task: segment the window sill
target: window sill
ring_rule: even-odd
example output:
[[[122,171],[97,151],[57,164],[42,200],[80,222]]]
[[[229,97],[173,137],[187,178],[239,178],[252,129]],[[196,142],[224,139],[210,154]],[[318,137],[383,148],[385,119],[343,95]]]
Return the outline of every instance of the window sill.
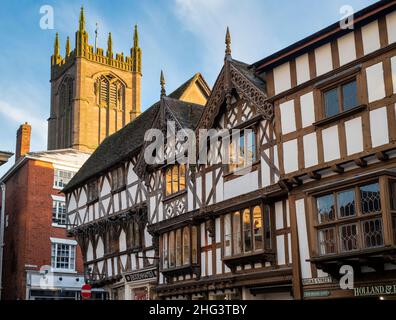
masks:
[[[164,269],[161,269],[160,272],[166,277],[181,276],[179,275],[196,274],[198,278],[200,274],[200,267],[198,264],[194,263],[195,264],[190,264],[181,266]]]
[[[223,178],[227,181],[246,175],[246,174],[257,170],[260,163],[260,160],[257,160],[253,162],[251,166],[247,166],[242,168],[239,168],[233,171],[227,172],[224,175],[223,173]]]
[[[242,254],[224,257],[224,255],[222,259],[225,264],[226,264],[234,273],[237,266],[248,264],[261,263],[270,262],[274,261],[275,257],[275,255],[273,251],[269,250],[263,250],[257,252]]]
[[[187,193],[187,190],[185,189],[183,190],[178,192],[170,195],[164,195],[163,202],[169,201],[173,199],[183,195]]]
[[[56,273],[62,273],[75,274],[79,273],[75,270],[63,269],[51,268],[51,272]]]
[[[320,127],[325,125],[339,120],[345,118],[349,116],[360,112],[366,109],[367,107],[367,105],[363,104],[353,108],[337,114],[330,117],[325,118],[321,120],[315,122],[312,124],[316,127]]]
[[[67,226],[65,225],[54,223],[52,223],[52,227],[61,228],[66,229]]]

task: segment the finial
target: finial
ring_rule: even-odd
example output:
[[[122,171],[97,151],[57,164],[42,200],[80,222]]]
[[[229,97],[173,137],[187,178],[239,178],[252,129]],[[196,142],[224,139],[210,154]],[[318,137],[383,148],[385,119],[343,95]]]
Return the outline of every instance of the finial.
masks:
[[[166,94],[165,85],[165,81],[163,72],[161,69],[160,79],[161,93],[161,97],[165,96]]]
[[[228,25],[227,28],[225,40],[226,48],[225,53],[226,57],[231,57],[231,38],[229,30],[229,29]]]
[[[70,54],[70,39],[68,35],[66,43],[66,56],[69,56]]]
[[[54,46],[54,56],[60,56],[60,51],[59,40],[59,36],[57,32],[56,34]]]
[[[139,40],[138,31],[137,24],[135,24],[134,29],[134,39],[133,37],[134,46],[136,49],[139,45]]]
[[[111,31],[108,36],[108,40],[107,44],[108,46],[107,51],[107,55],[108,57],[112,57],[112,38]]]
[[[79,22],[79,31],[85,31],[85,24],[84,9],[82,5],[81,8]]]

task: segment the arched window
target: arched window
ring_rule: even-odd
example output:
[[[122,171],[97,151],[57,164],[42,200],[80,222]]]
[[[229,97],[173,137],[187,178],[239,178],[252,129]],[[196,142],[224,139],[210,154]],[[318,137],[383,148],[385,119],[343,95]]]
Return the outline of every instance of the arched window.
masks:
[[[181,229],[178,229],[176,232],[176,266],[181,266],[182,262],[182,240]]]
[[[60,129],[58,132],[60,132],[58,139],[58,146],[61,148],[66,148],[71,146],[72,142],[72,120],[73,112],[72,114],[73,90],[73,79],[68,77],[64,80],[60,87],[59,92],[59,120],[58,124]]]
[[[174,231],[171,231],[169,235],[169,265],[170,267],[174,267],[176,263],[175,248],[175,235]]]
[[[192,263],[195,264],[197,263],[198,259],[198,237],[197,228],[196,226],[192,226],[191,232],[192,242]]]
[[[190,231],[189,227],[185,227],[183,230],[183,265],[190,264]]]
[[[102,138],[107,136],[113,133],[117,130],[123,127],[128,119],[126,119],[125,110],[125,85],[121,80],[110,74],[98,76],[94,86],[94,91],[96,98],[96,102],[99,107],[100,131],[99,137],[100,143]]]

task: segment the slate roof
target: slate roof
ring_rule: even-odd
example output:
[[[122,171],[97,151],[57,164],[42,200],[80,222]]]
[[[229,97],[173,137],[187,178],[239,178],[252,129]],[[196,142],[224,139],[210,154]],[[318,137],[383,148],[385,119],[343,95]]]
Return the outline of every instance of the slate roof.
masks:
[[[134,120],[121,129],[105,139],[94,152],[68,184],[62,191],[67,192],[81,185],[91,178],[109,169],[139,151],[141,146],[143,145],[145,132],[152,127],[160,109],[166,107],[176,118],[179,123],[185,128],[195,129],[204,109],[204,106],[187,102],[169,97],[181,95],[179,86],[170,96],[165,96],[145,111]],[[182,86],[186,86],[185,82]]]

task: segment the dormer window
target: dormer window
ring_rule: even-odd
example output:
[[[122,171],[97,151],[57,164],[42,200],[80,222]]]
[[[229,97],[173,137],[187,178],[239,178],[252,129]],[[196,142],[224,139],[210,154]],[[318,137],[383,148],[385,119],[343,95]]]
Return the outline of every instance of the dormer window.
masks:
[[[239,169],[242,169],[251,165],[257,160],[256,139],[256,127],[249,127],[241,130],[240,133],[239,138],[235,139],[234,137],[231,138],[231,142],[229,148],[229,157],[230,161],[229,168],[229,172],[235,171]]]
[[[87,197],[88,203],[92,202],[97,201],[99,197],[99,192],[98,183],[97,181],[93,181],[89,183],[88,182],[87,191]]]
[[[184,191],[186,188],[186,165],[184,164],[175,164],[170,166],[166,169],[165,176],[165,181],[166,185],[165,190],[165,195],[168,196]]]
[[[125,167],[121,166],[112,171],[111,173],[112,185],[112,191],[118,191],[123,188],[125,187],[125,179],[124,168]]]

